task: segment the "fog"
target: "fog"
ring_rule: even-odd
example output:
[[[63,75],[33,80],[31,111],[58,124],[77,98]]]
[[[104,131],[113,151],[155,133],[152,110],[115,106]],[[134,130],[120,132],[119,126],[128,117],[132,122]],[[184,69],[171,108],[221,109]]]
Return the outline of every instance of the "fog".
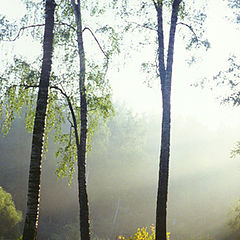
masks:
[[[129,235],[134,233],[138,227],[145,227],[155,223],[155,212],[159,154],[160,128],[160,115],[132,113],[127,107],[117,105],[115,116],[106,123],[100,125],[92,144],[92,151],[88,153],[88,189],[92,232],[99,237],[114,237],[119,234]],[[200,238],[210,236],[216,239],[229,239],[232,230],[228,227],[227,223],[231,217],[229,213],[232,205],[240,196],[239,191],[240,159],[230,158],[230,152],[238,138],[236,128],[224,127],[210,128],[195,118],[175,116],[172,123],[172,138],[170,164],[170,177],[168,207],[168,229],[171,233],[172,239]],[[54,153],[56,147],[50,138],[49,151],[43,161],[39,228],[38,239],[55,239],[57,235],[61,240],[66,236],[74,236],[78,231],[78,197],[76,177],[76,172],[71,188],[68,187],[67,179],[58,180],[55,173],[56,167],[56,161]],[[8,136],[0,139],[0,166],[0,184],[4,189],[12,194],[16,207],[24,213],[26,205],[27,185],[31,140],[31,134],[27,133],[22,119],[17,119]]]

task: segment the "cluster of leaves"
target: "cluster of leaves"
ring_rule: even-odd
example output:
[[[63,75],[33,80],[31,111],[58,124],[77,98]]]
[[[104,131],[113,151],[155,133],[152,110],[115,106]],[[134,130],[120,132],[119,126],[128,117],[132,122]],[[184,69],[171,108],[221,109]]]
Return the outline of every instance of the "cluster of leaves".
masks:
[[[0,223],[1,221],[0,228],[0,238],[4,237],[8,239],[16,239],[17,235],[19,234],[18,230],[17,225],[22,219],[22,214],[20,211],[16,210],[11,194],[4,191],[2,187],[0,187]]]
[[[233,206],[231,212],[231,214],[234,216],[229,220],[228,224],[233,230],[238,231],[240,228],[240,200],[238,200]]]
[[[231,157],[235,157],[240,155],[240,142],[238,141],[235,146],[236,147],[232,150],[231,154]]]
[[[230,103],[234,105],[232,106],[239,106],[240,104],[240,86],[239,82],[240,74],[240,66],[237,62],[237,58],[236,56],[232,56],[228,59],[229,65],[228,69],[220,71],[219,72],[218,74],[213,77],[214,83],[217,87],[219,87],[224,88],[225,92],[225,96],[222,96],[222,103]]]
[[[240,21],[240,15],[239,11],[240,7],[240,2],[237,0],[225,0],[228,4],[229,7],[232,8],[236,17],[236,23],[238,23],[239,25]]]
[[[147,227],[139,228],[138,228],[136,233],[134,235],[127,238],[123,236],[118,236],[118,239],[121,240],[155,240],[155,229],[153,225],[151,226],[150,227],[150,231],[149,233]],[[167,232],[167,240],[170,240],[170,232]]]
[[[20,116],[24,105],[26,107],[25,112],[25,116],[26,126],[29,131],[31,131],[33,127],[33,123],[35,112],[34,108],[36,95],[37,79],[39,79],[40,73],[37,71],[25,61],[18,58],[14,58],[14,63],[7,68],[0,78],[3,84],[1,86],[1,92],[3,93],[0,97],[0,117],[2,118],[1,125],[1,129],[4,135],[6,135],[10,129],[12,122],[16,116]]]
[[[16,31],[17,30],[17,26],[15,22],[11,22],[6,18],[7,17],[0,14],[0,40],[8,40],[12,38],[12,36]]]

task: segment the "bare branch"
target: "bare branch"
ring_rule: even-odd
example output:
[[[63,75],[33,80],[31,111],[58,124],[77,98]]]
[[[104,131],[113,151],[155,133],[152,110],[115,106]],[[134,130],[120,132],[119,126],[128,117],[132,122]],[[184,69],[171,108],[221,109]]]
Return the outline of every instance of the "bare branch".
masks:
[[[20,33],[26,29],[31,28],[37,27],[41,27],[45,25],[46,24],[34,24],[36,25],[32,25],[21,27],[18,32],[15,38],[14,39],[6,40],[2,40],[5,41],[11,41],[9,42],[13,41],[17,41],[16,40],[20,35]],[[59,25],[63,25],[67,26],[75,31],[77,30],[71,25],[67,23],[63,22],[57,22],[54,24]]]
[[[31,25],[23,27],[20,28],[15,38],[14,39],[6,40],[2,40],[5,41],[14,41],[19,37],[21,32],[26,29],[31,28],[44,26],[46,24],[34,24],[36,25]]]
[[[59,25],[63,25],[67,26],[72,29],[76,32],[77,30],[71,25],[67,23],[63,22],[57,22],[54,24]]]
[[[166,70],[165,66],[164,49],[164,37],[163,24],[162,7],[162,0],[157,0],[157,7],[156,7],[158,23],[158,54],[159,72],[161,84],[162,87],[164,87],[165,82]]]
[[[189,25],[185,23],[181,22],[180,22],[176,24],[179,25],[183,25],[189,28],[190,30],[194,35],[197,40],[198,38],[192,27],[192,26]]]
[[[73,125],[72,121],[70,119],[68,116],[67,119],[69,122],[70,123],[70,127],[71,127],[70,130],[71,130],[72,127],[74,127],[74,125]],[[72,132],[70,131],[70,132]]]
[[[55,89],[59,91],[60,91],[61,94],[68,99],[69,99],[69,97],[65,92],[64,90],[55,85],[51,86],[50,85],[50,89]]]
[[[9,92],[11,88],[18,87],[24,87],[25,89],[32,88],[37,88],[40,86],[38,85],[32,85],[18,84],[20,85],[14,84],[16,85],[12,85],[7,88],[7,92]]]
[[[58,90],[66,99],[71,113],[73,121],[73,125],[74,131],[75,132],[76,144],[79,144],[79,137],[77,127],[77,122],[75,114],[73,108],[72,104],[69,97],[65,92],[64,90],[55,85],[54,86],[50,86],[50,88]]]
[[[85,27],[82,32],[85,32],[83,31],[88,30],[91,34],[97,43],[100,49],[106,58],[108,58],[107,52],[106,54],[105,52],[101,46],[98,40],[95,35],[89,27]]]

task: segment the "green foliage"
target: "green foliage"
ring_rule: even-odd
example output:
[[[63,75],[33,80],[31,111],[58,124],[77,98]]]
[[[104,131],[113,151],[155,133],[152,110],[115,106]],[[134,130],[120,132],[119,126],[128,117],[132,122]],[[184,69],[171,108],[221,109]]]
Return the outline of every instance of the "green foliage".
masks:
[[[234,10],[233,11],[233,12],[236,17],[235,21],[238,25],[240,22],[240,16],[239,12],[240,4],[239,0],[225,0],[226,3],[227,1],[227,5]]]
[[[48,144],[48,136],[52,130],[55,142],[58,148],[56,154],[58,160],[56,173],[60,177],[68,176],[70,184],[73,175],[76,158],[76,143],[72,117],[69,108],[69,102],[71,103],[76,117],[78,134],[80,129],[79,70],[78,64],[76,64],[79,60],[76,38],[76,25],[70,0],[64,1],[62,0],[58,2],[55,13],[55,21],[54,54],[50,84],[45,132],[44,139],[44,154],[47,150]],[[91,1],[83,1],[82,11],[84,16],[83,23],[83,27],[86,25],[92,32],[90,35],[96,43],[100,50],[96,59],[96,53],[92,54],[85,46],[87,60],[86,73],[86,89],[88,109],[88,134],[87,151],[91,150],[91,140],[100,120],[109,118],[113,112],[113,107],[111,101],[112,92],[106,76],[108,68],[112,55],[119,52],[119,36],[112,26],[104,24],[103,28],[99,19],[99,15],[104,15],[108,9],[107,4],[98,3]],[[4,136],[9,132],[12,122],[17,116],[21,116],[22,111],[25,112],[25,116],[26,126],[29,131],[33,130],[36,96],[40,74],[40,57],[34,61],[14,56],[13,63],[8,64],[0,78],[3,83],[0,87],[1,92],[3,93],[0,97],[0,109],[1,129]],[[27,13],[21,20],[18,28],[36,24],[43,23],[44,18],[43,11],[40,11],[44,6],[43,2],[29,1],[25,1]],[[41,42],[43,28],[39,26],[24,29],[19,36],[22,34],[30,35],[35,40]],[[14,35],[17,32],[10,32]]]
[[[231,213],[231,218],[228,223],[228,224],[231,228],[232,229],[236,231],[239,231],[240,229],[240,200],[239,200],[232,206]]]
[[[222,97],[222,103],[232,103],[234,107],[235,106],[239,106],[240,104],[239,82],[240,72],[240,65],[236,62],[238,62],[238,58],[235,56],[231,56],[228,60],[228,65],[229,65],[227,69],[219,71],[219,73],[213,77],[213,84],[218,87],[224,88],[227,90],[225,94],[226,95]]]
[[[16,239],[16,238],[19,234],[18,224],[22,219],[22,215],[20,211],[16,210],[11,194],[4,191],[2,187],[0,187],[0,234],[0,238],[2,237],[6,239]]]
[[[76,151],[77,153],[76,144],[74,143],[75,139],[74,140],[72,135],[74,135],[72,128],[70,130],[70,134],[62,134],[59,136],[58,147],[56,154],[57,159],[59,159],[57,164],[57,168],[56,172],[57,176],[62,178],[64,177],[68,177],[69,181],[69,185],[71,185],[71,183],[74,171],[74,164],[75,164],[77,160],[77,156]]]
[[[234,158],[240,155],[240,142],[237,142],[235,147],[232,151],[231,153],[231,157]]]
[[[1,129],[3,134],[6,135],[10,129],[12,122],[17,115],[20,116],[22,111],[23,107],[26,107],[25,116],[26,126],[29,131],[32,131],[35,112],[34,107],[34,100],[36,97],[37,80],[39,77],[40,73],[37,71],[25,61],[15,57],[14,59],[14,63],[7,68],[0,78],[3,82],[2,89],[3,94],[0,97],[0,107],[1,105],[0,118],[2,119],[1,124]]]
[[[231,157],[233,158],[240,155],[240,142],[237,142],[235,147],[232,151],[231,153]]]
[[[6,18],[7,17],[0,14],[0,41],[3,40],[7,40],[11,39],[13,34],[16,32],[16,28],[17,28],[16,24],[17,23],[13,22],[12,23]]]

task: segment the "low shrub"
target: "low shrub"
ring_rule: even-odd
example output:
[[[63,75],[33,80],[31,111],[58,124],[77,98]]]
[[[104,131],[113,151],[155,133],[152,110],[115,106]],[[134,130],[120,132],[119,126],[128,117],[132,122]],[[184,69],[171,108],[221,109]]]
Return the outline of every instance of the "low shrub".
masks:
[[[138,228],[136,233],[132,236],[128,237],[120,236],[118,236],[118,240],[155,240],[155,229],[153,225],[150,226],[150,231],[148,231],[147,227],[139,228]],[[170,240],[170,232],[168,232],[167,235],[167,240]]]

